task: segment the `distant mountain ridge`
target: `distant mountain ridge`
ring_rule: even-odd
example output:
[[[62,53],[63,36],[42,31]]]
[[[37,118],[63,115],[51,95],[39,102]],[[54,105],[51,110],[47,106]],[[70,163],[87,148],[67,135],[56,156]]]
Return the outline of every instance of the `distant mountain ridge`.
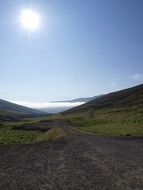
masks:
[[[31,117],[40,115],[44,115],[45,113],[41,111],[40,111],[30,108],[22,106],[12,103],[11,102],[0,99],[0,121],[6,121],[4,120],[8,121],[7,120],[11,121],[12,120],[16,120],[23,117]]]
[[[85,103],[98,98],[104,95],[99,95],[97,96],[91,97],[79,98],[71,100],[59,101],[52,101],[52,103],[56,102],[56,103],[61,102],[65,103],[64,102],[66,103],[67,102],[75,103],[73,102],[85,102]]]

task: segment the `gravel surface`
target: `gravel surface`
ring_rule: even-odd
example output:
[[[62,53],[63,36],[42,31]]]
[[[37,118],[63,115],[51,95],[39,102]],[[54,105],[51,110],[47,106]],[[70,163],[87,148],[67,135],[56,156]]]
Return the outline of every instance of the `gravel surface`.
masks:
[[[63,128],[67,135],[66,136],[55,141],[41,143],[28,145],[0,145],[0,190],[143,190],[143,138],[125,137],[98,137],[94,135],[78,133],[69,127],[63,127]]]

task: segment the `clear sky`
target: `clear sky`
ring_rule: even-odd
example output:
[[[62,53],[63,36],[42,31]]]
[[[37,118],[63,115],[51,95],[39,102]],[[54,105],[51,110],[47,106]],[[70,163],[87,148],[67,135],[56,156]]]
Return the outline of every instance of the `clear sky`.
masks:
[[[143,0],[32,0],[5,0],[0,2],[0,98],[8,100],[21,101],[43,102],[47,101],[71,99],[82,97],[93,96],[136,85],[143,82]],[[24,9],[31,9],[40,14],[41,22],[40,26],[36,31],[29,32],[24,29],[19,22],[20,12]]]

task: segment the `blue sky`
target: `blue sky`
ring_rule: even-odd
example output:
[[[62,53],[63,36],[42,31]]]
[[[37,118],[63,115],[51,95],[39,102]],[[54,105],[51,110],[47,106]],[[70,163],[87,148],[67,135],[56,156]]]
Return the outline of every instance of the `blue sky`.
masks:
[[[8,100],[21,101],[43,102],[48,101],[61,100],[92,96],[109,92],[139,84],[143,82],[143,4],[143,0],[48,0],[6,0],[0,2],[0,98]],[[24,29],[18,21],[21,10],[26,9],[32,9],[38,12],[41,18],[41,28],[30,33]]]

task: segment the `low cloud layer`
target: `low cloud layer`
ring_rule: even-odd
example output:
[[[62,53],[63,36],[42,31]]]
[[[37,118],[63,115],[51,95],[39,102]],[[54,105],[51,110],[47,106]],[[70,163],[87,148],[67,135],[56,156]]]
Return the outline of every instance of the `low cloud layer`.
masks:
[[[19,101],[11,101],[14,103],[24,106],[36,109],[42,110],[50,113],[54,113],[62,111],[67,110],[74,107],[79,106],[85,103],[86,102],[47,102],[41,103],[35,102]]]

